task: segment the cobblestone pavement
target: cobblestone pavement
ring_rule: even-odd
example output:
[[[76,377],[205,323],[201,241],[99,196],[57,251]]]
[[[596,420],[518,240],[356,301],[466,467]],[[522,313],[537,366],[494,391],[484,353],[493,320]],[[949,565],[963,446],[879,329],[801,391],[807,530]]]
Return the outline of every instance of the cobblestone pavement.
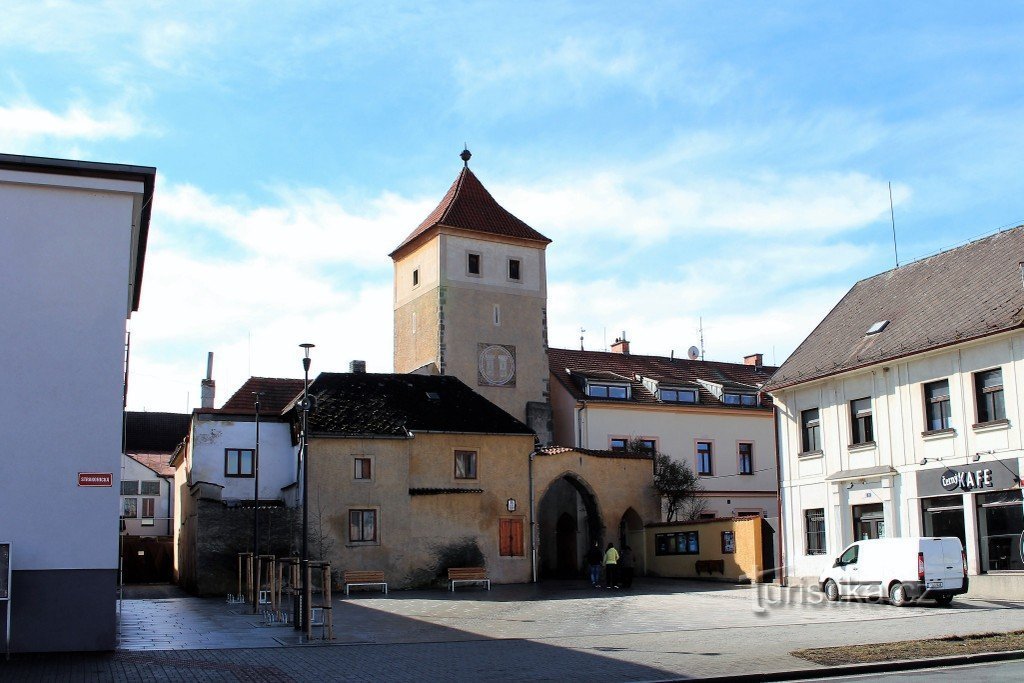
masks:
[[[335,641],[302,645],[290,627],[266,626],[244,606],[191,598],[123,601],[120,651],[101,655],[18,656],[0,667],[0,678],[23,680],[191,680],[240,681],[373,680],[583,680],[634,681],[807,669],[815,666],[787,654],[797,648],[892,641],[945,635],[1024,629],[1024,604],[975,600],[955,601],[951,609],[927,605],[899,608],[864,602],[825,603],[815,594],[788,589],[740,587],[711,583],[642,579],[631,592],[597,589],[571,583],[495,587],[492,591],[466,587],[453,594],[442,590],[360,594],[334,601]]]

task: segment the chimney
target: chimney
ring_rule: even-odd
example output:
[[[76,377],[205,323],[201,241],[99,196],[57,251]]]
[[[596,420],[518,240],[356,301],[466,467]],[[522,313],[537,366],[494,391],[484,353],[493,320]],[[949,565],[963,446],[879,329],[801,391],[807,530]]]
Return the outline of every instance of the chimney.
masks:
[[[763,364],[763,354],[759,353],[755,353],[744,357],[744,364],[754,366],[760,368]]]
[[[629,343],[626,337],[625,331],[623,331],[622,336],[615,339],[614,343],[611,346],[612,352],[628,355],[629,353]]]
[[[366,360],[352,360],[349,364],[349,373],[366,373]]]
[[[213,408],[215,395],[215,382],[212,378],[213,356],[213,352],[209,352],[208,355],[206,378],[201,383],[201,408]]]

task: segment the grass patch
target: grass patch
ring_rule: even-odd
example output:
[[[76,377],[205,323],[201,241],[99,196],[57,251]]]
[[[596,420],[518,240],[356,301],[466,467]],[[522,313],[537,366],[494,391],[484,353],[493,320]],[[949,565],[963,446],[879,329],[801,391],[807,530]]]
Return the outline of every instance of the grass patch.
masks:
[[[793,651],[792,655],[821,665],[834,666],[839,665],[917,659],[1018,650],[1024,650],[1024,630],[1004,633],[987,633],[962,636],[951,636],[933,639],[809,649]]]

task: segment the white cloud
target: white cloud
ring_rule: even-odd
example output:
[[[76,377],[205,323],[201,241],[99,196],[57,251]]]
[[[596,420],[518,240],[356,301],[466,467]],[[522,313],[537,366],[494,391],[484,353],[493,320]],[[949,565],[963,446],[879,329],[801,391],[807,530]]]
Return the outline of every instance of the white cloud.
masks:
[[[70,140],[91,141],[106,139],[126,139],[140,135],[141,126],[134,116],[117,106],[95,108],[81,103],[69,105],[63,112],[52,111],[31,102],[0,106],[0,142],[7,150],[22,149],[27,145],[41,139],[66,141]]]

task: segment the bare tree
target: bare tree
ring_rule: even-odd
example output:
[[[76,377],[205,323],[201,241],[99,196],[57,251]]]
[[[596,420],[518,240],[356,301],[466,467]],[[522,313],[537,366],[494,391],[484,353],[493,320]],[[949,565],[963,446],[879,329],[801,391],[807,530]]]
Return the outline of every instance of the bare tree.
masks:
[[[315,502],[311,517],[311,524],[313,553],[319,561],[330,561],[329,556],[334,546],[335,539],[325,527],[325,511],[321,496],[321,489],[319,483],[316,489]]]
[[[699,479],[687,465],[651,448],[641,440],[635,438],[630,440],[628,450],[639,453],[648,453],[654,457],[654,491],[663,501],[667,521],[690,521],[698,518],[707,508],[707,501],[703,495],[704,489]]]

